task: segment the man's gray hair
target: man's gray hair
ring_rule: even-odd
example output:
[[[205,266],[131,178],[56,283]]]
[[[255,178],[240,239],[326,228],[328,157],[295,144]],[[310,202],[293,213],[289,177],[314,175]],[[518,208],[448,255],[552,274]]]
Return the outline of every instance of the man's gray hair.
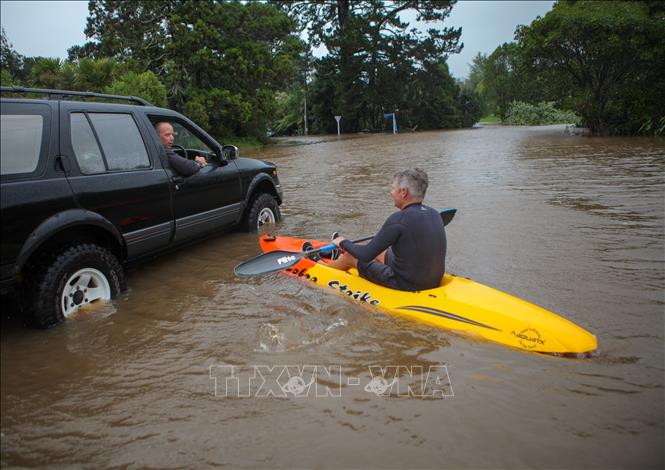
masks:
[[[417,199],[424,199],[429,182],[428,176],[425,171],[418,168],[414,168],[396,172],[393,176],[393,180],[395,180],[399,188],[407,187],[411,196]]]

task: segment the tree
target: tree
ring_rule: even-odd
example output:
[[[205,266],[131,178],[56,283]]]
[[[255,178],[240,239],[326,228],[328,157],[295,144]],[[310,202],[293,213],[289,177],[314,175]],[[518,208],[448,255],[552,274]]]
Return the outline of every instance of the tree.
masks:
[[[63,63],[60,59],[56,58],[35,57],[26,59],[26,67],[29,71],[29,82],[31,86],[40,88],[57,89],[69,89],[73,88],[71,81],[72,75],[70,74],[65,75],[63,71]]]
[[[444,63],[434,63],[429,65],[416,73],[407,89],[406,100],[411,103],[407,111],[402,111],[403,118],[409,123],[410,127],[417,127],[421,129],[429,129],[461,127],[457,105],[457,96],[460,90],[455,81],[449,73],[448,66]]]
[[[485,100],[489,111],[498,115],[502,120],[506,117],[508,108],[511,102],[520,98],[521,90],[519,84],[520,81],[517,76],[519,68],[518,63],[520,59],[518,46],[514,43],[505,43],[500,46],[484,61],[483,68],[483,80]]]
[[[2,70],[2,80],[3,86],[8,86],[12,82],[13,82],[20,76],[23,64],[23,57],[14,50],[13,46],[9,41],[6,35],[4,28],[0,29],[0,70]]]
[[[76,66],[74,73],[74,82],[76,89],[95,92],[102,92],[113,83],[119,72],[119,67],[116,61],[111,59],[105,58],[94,60],[86,58],[81,60]]]
[[[314,79],[310,88],[310,95],[312,99],[311,114],[311,128],[314,133],[337,133],[337,125],[333,116],[338,115],[341,106],[337,94],[337,79],[339,72],[337,61],[330,57],[323,57],[317,61]]]
[[[272,126],[272,131],[277,135],[292,135],[304,133],[303,120],[303,101],[304,89],[299,86],[296,86],[287,92],[279,92],[276,96],[277,107],[278,109],[275,121]]]
[[[168,29],[168,19],[177,4],[174,0],[147,1],[143,0],[129,2],[122,0],[90,0],[88,5],[89,14],[84,32],[87,38],[95,39],[81,46],[75,46],[69,49],[69,59],[75,61],[85,58],[111,58],[120,63],[132,62],[136,71],[150,70],[161,76],[163,72],[162,68],[166,59],[165,48],[169,40]]]
[[[124,75],[118,80],[114,81],[112,85],[107,88],[106,92],[112,94],[128,96],[137,96],[145,99],[154,105],[162,107],[167,106],[167,97],[166,88],[159,80],[153,72],[147,71],[140,74],[130,71]]]
[[[469,64],[469,75],[463,85],[464,89],[475,92],[481,93],[483,88],[484,70],[485,65],[488,59],[488,55],[478,52],[474,57],[471,64]]]
[[[484,110],[483,101],[479,94],[474,91],[462,90],[461,91],[458,97],[459,121],[460,127],[472,127],[482,117]]]
[[[170,106],[191,115],[197,122],[210,128],[214,135],[244,135],[265,136],[267,124],[276,110],[275,93],[288,87],[297,77],[296,59],[302,50],[302,43],[295,33],[297,25],[274,5],[252,2],[246,3],[209,0],[196,2],[168,0],[164,2],[104,0],[88,4],[90,13],[86,34],[93,40],[81,48],[69,50],[71,56],[112,57],[139,74],[149,69],[166,85]]]
[[[519,28],[516,34],[524,58],[530,68],[552,87],[553,92],[580,115],[585,125],[597,134],[635,132],[646,119],[658,119],[663,113],[665,94],[665,20],[662,6],[655,2],[631,2],[619,1],[605,2],[577,1],[579,2],[557,2],[549,13],[526,26]]]
[[[328,60],[319,63],[325,66],[325,73],[319,77],[326,77],[326,83],[320,87],[334,93],[334,100],[327,100],[328,105],[334,104],[335,108],[332,113],[343,115],[342,130],[350,132],[367,128],[374,128],[382,123],[382,114],[397,107],[401,110],[405,95],[402,90],[418,68],[445,60],[446,54],[458,52],[462,48],[458,41],[462,30],[448,27],[430,28],[425,32],[421,32],[404,19],[409,15],[415,16],[417,22],[441,22],[449,15],[455,1],[391,1],[370,0],[360,1],[338,0],[325,2],[277,2],[299,21],[301,28],[309,31],[309,37],[313,46],[325,45],[329,53]],[[334,61],[335,77],[329,81],[332,69],[330,60]],[[331,113],[328,118],[321,116],[317,120],[321,122],[332,119]]]
[[[286,88],[297,79],[296,60],[303,48],[302,43],[295,33],[296,25],[289,17],[273,5],[259,3],[183,2],[178,5],[169,21],[169,29],[172,40],[167,46],[170,93],[171,103],[176,107],[185,106],[185,102],[192,99],[202,104],[208,111],[208,117],[215,132],[221,134],[265,136],[267,124],[276,111],[275,92]]]

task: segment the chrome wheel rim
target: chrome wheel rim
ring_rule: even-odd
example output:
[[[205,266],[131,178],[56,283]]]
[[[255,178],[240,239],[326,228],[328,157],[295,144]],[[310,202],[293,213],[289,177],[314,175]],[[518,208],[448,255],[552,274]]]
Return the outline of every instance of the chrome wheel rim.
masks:
[[[61,298],[61,306],[63,314],[66,318],[78,311],[81,307],[95,303],[102,300],[111,300],[111,287],[105,275],[99,270],[92,268],[84,268],[71,275],[64,286]]]
[[[259,213],[257,223],[257,229],[264,225],[269,224],[275,224],[275,216],[273,211],[269,208],[263,208]]]

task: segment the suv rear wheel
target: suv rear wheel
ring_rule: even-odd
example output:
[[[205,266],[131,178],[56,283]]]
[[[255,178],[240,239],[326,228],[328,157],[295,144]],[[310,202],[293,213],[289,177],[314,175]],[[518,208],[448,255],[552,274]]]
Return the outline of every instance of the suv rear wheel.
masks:
[[[256,231],[265,225],[274,224],[281,219],[281,215],[278,204],[274,197],[271,195],[266,193],[262,193],[255,197],[249,207],[245,220],[244,230],[252,232]]]
[[[109,251],[99,246],[91,244],[81,244],[64,249],[37,268],[31,277],[34,281],[28,284],[22,289],[20,302],[29,323],[37,328],[49,328],[64,321],[83,307],[112,299],[125,289],[124,272],[116,257]]]

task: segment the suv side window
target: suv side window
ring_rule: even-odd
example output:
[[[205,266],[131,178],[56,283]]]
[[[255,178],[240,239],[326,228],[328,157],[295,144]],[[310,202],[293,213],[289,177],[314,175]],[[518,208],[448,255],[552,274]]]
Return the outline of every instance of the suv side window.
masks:
[[[0,175],[9,175],[28,174],[36,171],[40,161],[40,154],[46,150],[47,140],[46,128],[49,122],[48,107],[20,106],[16,104],[3,105],[0,124]]]
[[[109,170],[129,170],[147,168],[151,166],[146,148],[136,124],[134,120],[130,114],[113,114],[91,113],[89,116],[97,134],[106,158]]]
[[[106,169],[110,171],[117,170],[130,170],[150,168],[151,164],[146,148],[136,124],[131,114],[101,113],[88,113],[89,124],[85,113],[72,113],[71,118],[72,141],[76,157],[84,173],[93,173],[102,172]]]
[[[105,172],[106,168],[101,151],[98,145],[91,127],[84,113],[72,113],[70,118],[71,124],[71,140],[75,155],[83,174],[92,174]]]
[[[207,153],[212,153],[212,149],[198,137],[181,124],[177,122],[171,122],[174,129],[175,138],[174,140],[174,144],[181,146],[187,149],[195,149]]]

